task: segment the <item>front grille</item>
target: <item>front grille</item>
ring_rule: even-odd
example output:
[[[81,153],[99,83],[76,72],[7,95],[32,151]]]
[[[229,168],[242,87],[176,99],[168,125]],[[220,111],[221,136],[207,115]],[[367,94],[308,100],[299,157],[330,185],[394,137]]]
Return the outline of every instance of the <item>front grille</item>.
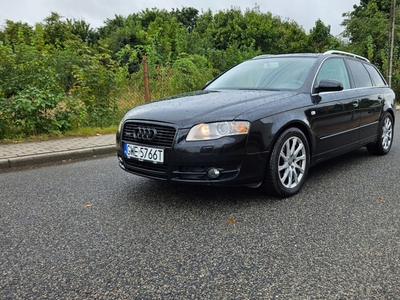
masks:
[[[129,142],[133,142],[137,144],[143,144],[164,147],[172,147],[174,140],[176,132],[176,128],[169,126],[147,123],[133,122],[127,121],[124,125],[122,133],[122,140]],[[139,127],[146,128],[155,129],[157,133],[154,139],[150,141],[146,139],[135,138],[133,132]]]

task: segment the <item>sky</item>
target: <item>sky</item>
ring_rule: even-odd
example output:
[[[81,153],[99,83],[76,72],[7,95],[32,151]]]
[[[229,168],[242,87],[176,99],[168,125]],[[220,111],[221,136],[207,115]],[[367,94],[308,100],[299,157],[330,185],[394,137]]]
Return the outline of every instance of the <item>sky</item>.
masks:
[[[199,10],[200,13],[209,9],[214,13],[223,10],[228,10],[232,8],[239,8],[244,11],[259,6],[261,13],[271,12],[275,16],[279,16],[284,20],[294,21],[307,32],[315,26],[315,23],[319,18],[326,26],[331,25],[331,34],[335,36],[339,35],[344,29],[341,25],[343,19],[342,14],[353,10],[353,5],[360,5],[360,0],[265,0],[258,2],[251,0],[0,0],[0,25],[2,28],[5,24],[5,20],[11,20],[15,22],[21,21],[33,25],[36,23],[41,22],[53,12],[56,12],[62,16],[69,19],[83,19],[90,24],[93,29],[104,25],[104,21],[108,19],[112,19],[117,15],[127,16],[132,13],[137,13],[147,8],[165,9],[170,12],[173,9],[182,9],[182,7],[193,7]]]

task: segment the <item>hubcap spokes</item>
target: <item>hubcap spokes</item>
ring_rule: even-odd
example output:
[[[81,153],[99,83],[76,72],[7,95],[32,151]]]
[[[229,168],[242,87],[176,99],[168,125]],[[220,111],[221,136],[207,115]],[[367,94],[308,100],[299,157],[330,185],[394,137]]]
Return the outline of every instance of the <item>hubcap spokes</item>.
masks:
[[[390,147],[392,139],[392,123],[390,119],[388,118],[387,117],[384,121],[383,127],[382,130],[382,146],[386,151]]]
[[[297,186],[301,180],[303,178],[306,166],[306,153],[304,145],[302,140],[297,137],[290,137],[284,144],[280,151],[278,167],[279,178],[282,184],[287,188],[293,188]]]

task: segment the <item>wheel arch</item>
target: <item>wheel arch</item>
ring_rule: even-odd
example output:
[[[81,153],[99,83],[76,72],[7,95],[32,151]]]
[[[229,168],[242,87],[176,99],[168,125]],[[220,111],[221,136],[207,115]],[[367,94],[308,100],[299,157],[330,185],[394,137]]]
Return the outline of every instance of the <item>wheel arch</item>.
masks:
[[[261,186],[269,195],[281,197],[289,197],[299,192],[307,177],[308,170],[311,166],[311,162],[312,140],[310,131],[308,129],[307,125],[299,121],[300,122],[290,122],[283,126],[275,133],[273,142],[270,145],[271,149],[268,156],[268,163],[265,168],[265,172],[264,179]],[[302,150],[292,152],[293,148],[290,151],[290,159],[282,161],[280,158],[283,145],[286,145],[286,143],[289,139],[300,135],[300,132],[303,136],[302,141],[305,137],[308,147],[298,148]],[[309,157],[307,158],[298,153],[306,151],[307,148]],[[294,165],[292,155],[295,156],[296,163]],[[301,164],[297,165],[297,160],[303,161]],[[299,172],[297,168],[301,168],[304,170]],[[280,163],[285,161],[287,162],[281,165]]]
[[[274,137],[270,145],[270,150],[271,148],[272,150],[275,145],[277,140],[282,133],[289,128],[297,128],[302,131],[305,136],[307,139],[308,144],[310,153],[310,160],[314,149],[314,140],[313,140],[311,131],[309,126],[303,122],[299,120],[295,120],[285,124],[284,126],[280,127],[274,135]]]
[[[393,124],[394,126],[395,124],[395,115],[396,115],[394,111],[391,109],[387,109],[389,110],[384,111],[388,113],[392,116]],[[383,117],[383,114],[382,115]]]

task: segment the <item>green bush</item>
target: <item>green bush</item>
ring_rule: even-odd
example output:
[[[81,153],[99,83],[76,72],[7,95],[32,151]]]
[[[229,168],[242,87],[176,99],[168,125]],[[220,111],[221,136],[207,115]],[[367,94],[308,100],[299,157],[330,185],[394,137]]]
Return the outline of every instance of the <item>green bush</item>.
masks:
[[[18,135],[23,136],[35,134],[54,132],[60,132],[59,120],[56,119],[54,110],[63,99],[64,95],[63,91],[58,82],[59,75],[51,65],[52,59],[51,55],[35,53],[30,47],[26,47],[17,52],[8,47],[0,44],[0,51],[2,55],[0,59],[0,88],[1,92],[0,99],[0,114],[2,118],[0,133],[0,139],[12,135]]]
[[[54,109],[63,98],[63,93],[55,93],[48,90],[42,89],[35,87],[29,87],[8,100],[10,101],[9,112],[11,112],[12,120],[17,127],[24,133],[28,135],[31,134],[47,133],[52,132],[59,132],[60,127],[57,119],[55,117]]]
[[[119,118],[117,102],[117,97],[119,96],[121,87],[127,84],[127,78],[126,69],[115,66],[109,55],[101,54],[91,56],[85,56],[86,64],[82,67],[76,66],[73,72],[75,79],[75,87],[71,90],[83,103],[82,109],[84,109],[87,117],[84,121],[86,126],[107,126],[115,124]]]
[[[198,55],[181,55],[181,57],[176,60],[172,66],[172,75],[169,86],[171,94],[175,94],[187,92],[200,89],[206,84],[206,82],[212,79],[212,68],[210,67],[206,58],[202,56]]]
[[[42,134],[58,134],[82,126],[102,127],[117,124],[121,115],[117,104],[120,88],[127,85],[128,75],[125,68],[116,66],[110,55],[96,52],[84,46],[78,51],[78,45],[71,42],[69,46],[62,49],[58,48],[52,51],[39,52],[34,47],[27,45],[12,48],[0,43],[0,139]],[[106,52],[106,47],[101,51]]]

